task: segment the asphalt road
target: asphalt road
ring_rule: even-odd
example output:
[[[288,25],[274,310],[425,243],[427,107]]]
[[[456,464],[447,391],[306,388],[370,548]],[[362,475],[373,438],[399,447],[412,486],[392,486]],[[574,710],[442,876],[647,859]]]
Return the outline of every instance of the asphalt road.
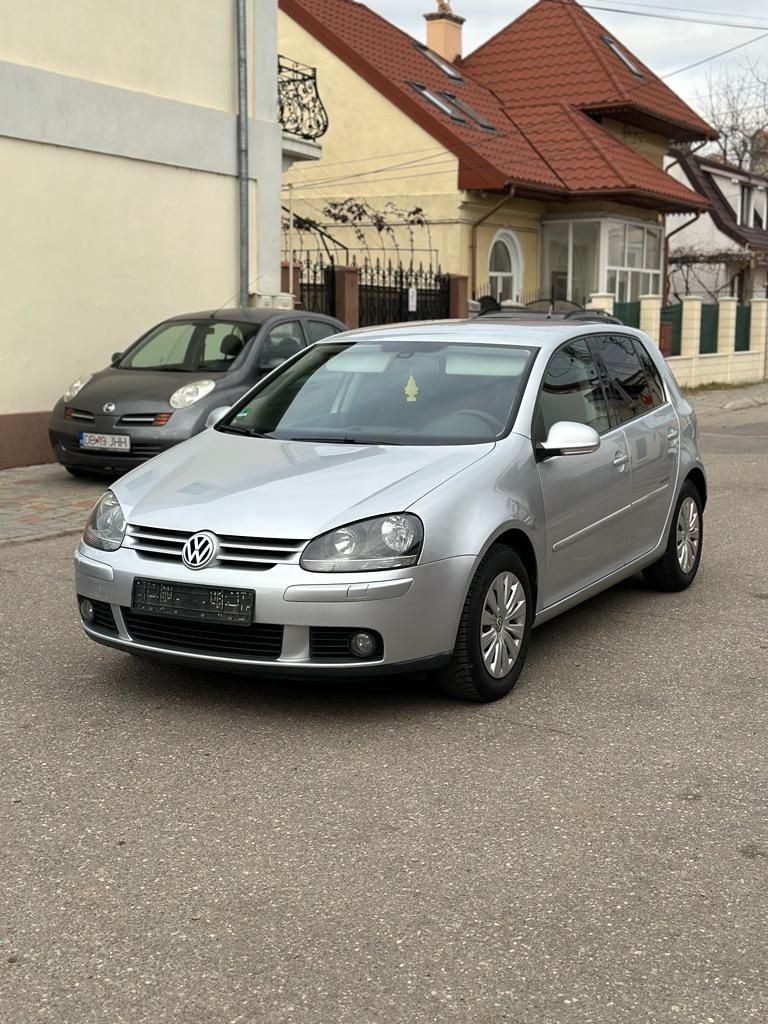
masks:
[[[20,1024],[162,1024],[350,1024],[455,1021],[470,1024],[741,1024],[768,1020],[768,407],[710,415],[703,424],[711,491],[702,571],[688,593],[659,596],[634,580],[537,630],[522,683],[505,702],[479,707],[444,702],[421,680],[316,685],[255,681],[145,664],[85,641],[76,625],[71,590],[71,538],[12,544],[0,549],[2,684],[0,688],[0,1020]]]

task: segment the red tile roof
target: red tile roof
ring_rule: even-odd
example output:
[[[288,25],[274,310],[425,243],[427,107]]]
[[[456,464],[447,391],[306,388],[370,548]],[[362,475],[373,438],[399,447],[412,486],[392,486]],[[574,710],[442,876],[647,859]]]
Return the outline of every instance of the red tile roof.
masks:
[[[527,63],[528,86],[523,84],[525,76],[514,73],[526,98],[514,98],[514,81],[505,95],[501,75],[516,63],[506,56],[502,37],[510,26],[461,64],[454,65],[462,80],[453,80],[421,52],[413,39],[362,4],[351,0],[279,0],[281,9],[459,159],[458,188],[500,190],[513,184],[519,196],[553,199],[600,197],[669,212],[706,208],[706,202],[603,129],[580,110],[573,83],[583,77],[589,84],[580,95],[584,103],[600,102],[626,106],[630,100],[617,70],[614,91],[607,91],[593,81],[605,77],[602,54],[597,58],[592,45],[576,46],[568,69],[561,54],[559,75],[569,84],[565,92],[553,86],[534,59]],[[551,11],[573,40],[582,38],[582,29],[562,20],[561,8],[575,6],[571,0],[543,0],[511,25],[517,26],[540,10],[544,22],[536,50],[546,51]],[[452,118],[431,103],[410,84],[417,83],[438,96],[451,92],[495,127],[495,132],[483,130],[470,117]],[[696,115],[648,71],[660,91],[677,101],[676,114],[687,117],[687,130],[693,131]],[[608,58],[624,70],[622,62],[602,43]],[[490,47],[487,64],[481,53]],[[666,121],[667,137],[675,137]],[[663,112],[652,107],[657,120]],[[700,121],[703,135],[710,130]]]

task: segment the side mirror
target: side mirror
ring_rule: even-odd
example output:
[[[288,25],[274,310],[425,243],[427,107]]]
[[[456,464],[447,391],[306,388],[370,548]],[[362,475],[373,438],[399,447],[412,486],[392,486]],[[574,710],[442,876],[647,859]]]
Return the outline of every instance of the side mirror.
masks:
[[[232,406],[222,406],[214,409],[207,416],[205,423],[205,429],[208,429],[212,427],[222,419],[230,410]]]
[[[111,365],[113,366],[123,357],[123,352],[119,351],[112,354],[111,359]]]
[[[553,424],[545,441],[538,444],[537,449],[537,456],[540,461],[554,456],[577,455],[591,453],[597,451],[600,445],[600,436],[593,428],[583,424],[567,421],[562,421]]]

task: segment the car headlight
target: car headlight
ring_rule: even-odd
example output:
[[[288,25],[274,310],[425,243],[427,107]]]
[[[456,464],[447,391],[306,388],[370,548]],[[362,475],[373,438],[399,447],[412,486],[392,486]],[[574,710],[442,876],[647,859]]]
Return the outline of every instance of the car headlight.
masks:
[[[400,513],[360,521],[340,527],[311,541],[304,550],[299,563],[304,569],[317,572],[370,571],[411,566],[417,562],[423,543],[423,527],[419,517],[408,513]]]
[[[67,389],[63,395],[63,401],[66,403],[70,402],[85,386],[92,378],[92,374],[86,374],[76,379]]]
[[[170,397],[169,401],[172,408],[177,409],[187,408],[206,396],[215,388],[216,381],[208,379],[203,379],[183,386],[176,390]]]
[[[94,506],[83,534],[83,540],[87,545],[107,551],[117,550],[121,545],[125,534],[126,524],[121,506],[112,491],[108,490],[104,494]]]

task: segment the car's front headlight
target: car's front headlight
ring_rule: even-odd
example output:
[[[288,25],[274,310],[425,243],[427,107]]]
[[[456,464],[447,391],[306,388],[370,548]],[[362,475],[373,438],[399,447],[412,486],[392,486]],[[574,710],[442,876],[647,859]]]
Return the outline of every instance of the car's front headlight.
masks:
[[[216,381],[208,379],[203,379],[185,385],[176,390],[170,397],[169,401],[172,408],[177,409],[187,408],[206,396],[215,388]]]
[[[92,378],[92,374],[86,374],[76,379],[66,390],[63,395],[63,399],[65,403],[70,402],[85,386]]]
[[[343,572],[370,571],[406,567],[416,564],[423,544],[423,527],[420,519],[411,513],[400,513],[360,521],[340,527],[311,541],[304,550],[300,562],[304,569],[317,572]]]
[[[83,534],[83,540],[87,545],[107,551],[117,550],[121,545],[125,534],[126,526],[125,520],[121,506],[112,491],[107,490],[94,507]]]

